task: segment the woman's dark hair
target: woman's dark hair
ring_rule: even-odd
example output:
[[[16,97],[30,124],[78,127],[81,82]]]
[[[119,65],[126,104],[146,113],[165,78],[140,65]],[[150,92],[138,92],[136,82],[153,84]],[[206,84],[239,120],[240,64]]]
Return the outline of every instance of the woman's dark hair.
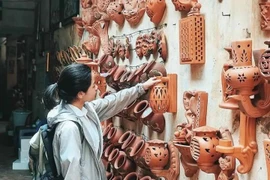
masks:
[[[77,96],[78,92],[82,91],[86,92],[91,84],[91,70],[87,65],[81,64],[73,64],[66,66],[61,73],[59,77],[58,82],[47,87],[47,88],[44,93],[43,101],[46,108],[50,110],[60,102],[60,100],[64,100],[67,103],[71,103]]]

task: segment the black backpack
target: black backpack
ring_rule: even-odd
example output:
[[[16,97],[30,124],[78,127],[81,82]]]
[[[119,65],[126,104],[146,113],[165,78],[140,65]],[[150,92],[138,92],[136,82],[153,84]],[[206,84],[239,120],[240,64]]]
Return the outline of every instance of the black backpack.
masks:
[[[29,152],[30,161],[29,165],[32,170],[34,178],[34,179],[49,180],[62,180],[64,179],[62,175],[58,175],[53,153],[53,147],[52,145],[56,127],[60,123],[56,123],[53,127],[50,127],[46,124],[40,127],[38,132],[33,136],[33,142],[31,138]],[[73,121],[79,128],[80,132],[82,132],[82,129],[78,122]],[[83,141],[82,137],[81,140]]]

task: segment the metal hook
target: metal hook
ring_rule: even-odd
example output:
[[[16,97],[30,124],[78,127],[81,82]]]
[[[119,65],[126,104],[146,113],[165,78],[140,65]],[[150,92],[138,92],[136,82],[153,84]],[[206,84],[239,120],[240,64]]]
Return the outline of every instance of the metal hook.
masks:
[[[224,12],[222,12],[222,16],[230,16],[230,14],[224,14]]]

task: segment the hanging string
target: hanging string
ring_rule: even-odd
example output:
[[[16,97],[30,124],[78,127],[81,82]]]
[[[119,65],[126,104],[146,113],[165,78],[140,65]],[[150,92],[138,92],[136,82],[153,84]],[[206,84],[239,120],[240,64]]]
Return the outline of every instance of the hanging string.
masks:
[[[158,26],[150,28],[142,29],[138,31],[133,32],[129,34],[115,35],[114,35],[110,38],[117,39],[123,39],[127,37],[131,38],[134,36],[132,35],[140,34],[144,32],[148,32],[155,29],[155,30],[160,29],[164,28],[162,27],[167,27],[167,23],[163,23],[165,24],[162,24]]]

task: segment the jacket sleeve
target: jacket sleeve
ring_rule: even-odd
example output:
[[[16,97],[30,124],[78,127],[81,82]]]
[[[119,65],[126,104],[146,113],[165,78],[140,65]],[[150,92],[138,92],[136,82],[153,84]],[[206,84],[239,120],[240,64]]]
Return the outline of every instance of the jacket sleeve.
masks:
[[[91,103],[98,115],[100,120],[105,120],[115,115],[121,111],[127,106],[139,97],[145,93],[145,91],[140,83],[135,86],[127,89],[124,89],[116,93],[111,94],[102,99],[101,98],[90,102],[88,103]]]
[[[74,122],[70,121],[65,121],[67,122],[60,123],[58,126],[62,125],[59,127],[58,136],[59,151],[60,163],[61,173],[65,180],[68,180],[81,179],[80,170],[80,163],[82,146],[80,136],[80,131],[78,127]]]

